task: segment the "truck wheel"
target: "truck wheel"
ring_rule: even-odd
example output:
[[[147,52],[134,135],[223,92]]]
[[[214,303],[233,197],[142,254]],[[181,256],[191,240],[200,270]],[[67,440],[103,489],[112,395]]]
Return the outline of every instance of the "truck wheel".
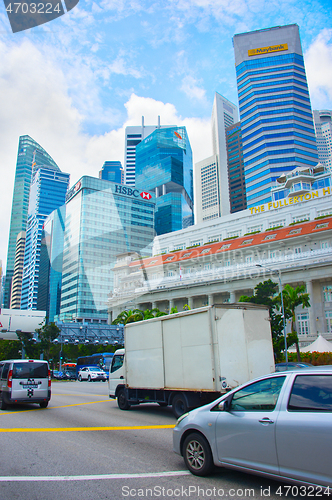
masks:
[[[200,476],[204,476],[210,474],[213,469],[213,462],[211,450],[209,445],[207,441],[204,436],[198,433],[193,433],[188,435],[183,444],[182,452],[186,466],[192,474]]]
[[[117,398],[118,406],[121,410],[128,410],[130,407],[131,406],[129,402],[128,401],[125,390],[123,389],[121,389],[118,394]]]
[[[188,411],[188,408],[184,395],[180,394],[177,394],[173,399],[172,406],[172,410],[177,419],[179,417]]]

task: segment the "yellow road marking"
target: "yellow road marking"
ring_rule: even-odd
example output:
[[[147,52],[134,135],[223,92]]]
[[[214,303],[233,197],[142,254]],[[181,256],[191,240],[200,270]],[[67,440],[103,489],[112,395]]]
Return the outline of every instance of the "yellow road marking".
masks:
[[[0,433],[19,432],[69,432],[92,431],[101,431],[132,430],[140,430],[163,429],[171,429],[175,427],[173,423],[172,425],[158,425],[136,426],[120,426],[98,427],[82,427],[60,428],[20,428],[4,429],[0,429]]]
[[[73,404],[60,406],[56,406],[48,407],[47,410],[70,407],[77,406],[92,404],[107,402],[111,401],[108,398],[107,400],[103,400],[90,402]],[[35,409],[24,410],[8,412],[0,413],[0,416],[4,415],[15,414],[25,412],[40,411],[41,409],[42,408],[33,408]],[[44,410],[46,410],[47,409],[42,409]]]

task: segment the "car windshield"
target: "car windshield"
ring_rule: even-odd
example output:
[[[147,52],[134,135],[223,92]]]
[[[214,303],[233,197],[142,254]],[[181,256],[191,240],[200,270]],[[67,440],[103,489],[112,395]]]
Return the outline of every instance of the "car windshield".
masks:
[[[99,372],[104,371],[100,368],[95,368],[93,367],[88,369],[91,371],[95,371]]]
[[[13,379],[17,379],[36,378],[36,377],[41,378],[48,378],[48,368],[47,363],[31,362],[19,362],[14,364],[13,369],[13,376],[12,374]]]

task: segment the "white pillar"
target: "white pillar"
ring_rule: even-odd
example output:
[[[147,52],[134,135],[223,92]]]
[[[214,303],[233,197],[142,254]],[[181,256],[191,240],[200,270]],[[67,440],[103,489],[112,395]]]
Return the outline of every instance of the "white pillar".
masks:
[[[232,291],[228,293],[230,293],[230,303],[234,303],[236,302],[236,298],[235,293],[236,292]]]
[[[214,298],[213,294],[209,294],[208,297],[208,305],[210,306],[214,304]]]
[[[313,301],[313,287],[312,280],[308,280],[306,283],[306,288],[307,292],[309,295],[310,307],[308,308],[309,318],[309,332],[312,336],[317,334],[316,323],[314,312]]]

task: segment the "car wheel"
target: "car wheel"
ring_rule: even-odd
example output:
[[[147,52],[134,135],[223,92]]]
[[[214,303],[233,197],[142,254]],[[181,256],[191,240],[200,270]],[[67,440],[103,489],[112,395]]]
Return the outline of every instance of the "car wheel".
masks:
[[[121,410],[128,410],[130,407],[131,406],[129,402],[128,401],[125,390],[123,389],[121,389],[118,394],[117,398],[118,406]]]
[[[40,408],[46,408],[48,405],[48,401],[45,401],[40,403]]]
[[[104,382],[106,382],[106,379],[101,380]]]
[[[176,418],[178,418],[189,410],[184,395],[180,394],[178,394],[173,398],[172,407],[172,411]]]
[[[213,469],[213,462],[211,450],[209,445],[207,441],[204,436],[198,433],[193,433],[188,435],[183,444],[182,452],[186,466],[192,474],[200,476],[204,476],[210,474]]]
[[[91,383],[91,377],[89,374],[87,379],[89,383],[90,381]]]
[[[2,410],[6,410],[8,405],[7,404],[4,400],[4,397],[2,393],[1,398],[0,409]]]
[[[78,381],[82,382],[80,381],[82,381],[82,377],[80,374],[78,377]]]

